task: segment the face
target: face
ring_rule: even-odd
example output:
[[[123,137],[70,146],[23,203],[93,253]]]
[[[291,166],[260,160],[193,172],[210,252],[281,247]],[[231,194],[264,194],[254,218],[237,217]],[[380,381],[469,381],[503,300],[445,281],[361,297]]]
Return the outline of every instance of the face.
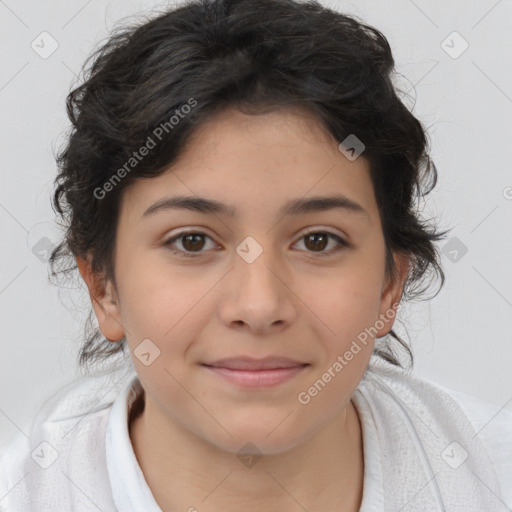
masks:
[[[392,327],[393,311],[401,295],[403,279],[391,284],[385,280],[385,245],[367,161],[363,155],[351,162],[339,151],[338,144],[309,113],[288,110],[257,116],[249,116],[227,109],[197,130],[177,162],[160,177],[136,180],[123,193],[116,239],[115,264],[116,290],[109,284],[94,306],[102,332],[111,341],[126,335],[133,361],[146,394],[146,410],[233,454],[249,440],[263,453],[277,453],[302,443],[345,409],[366,368],[373,349],[374,338],[385,335]],[[262,380],[258,386],[234,381],[204,365],[224,358],[244,357],[285,357],[302,364],[297,371],[286,371],[286,379],[272,385]],[[226,211],[177,207],[164,202],[178,196],[204,198],[226,207]],[[320,202],[286,211],[291,201],[341,196],[358,205],[352,208]],[[86,264],[81,261],[81,271],[90,286],[94,277],[87,277]],[[397,259],[403,274],[407,265]]]

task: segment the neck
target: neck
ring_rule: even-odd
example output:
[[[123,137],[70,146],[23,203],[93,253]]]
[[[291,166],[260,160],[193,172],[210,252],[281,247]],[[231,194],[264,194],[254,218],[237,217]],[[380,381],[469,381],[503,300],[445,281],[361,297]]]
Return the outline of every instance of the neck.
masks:
[[[288,451],[275,455],[263,455],[255,463],[244,466],[237,457],[216,447],[176,424],[166,416],[160,413],[157,407],[147,400],[145,406],[137,408],[135,415],[130,418],[130,435],[135,453],[148,484],[157,503],[164,512],[175,510],[208,511],[243,510],[247,512],[264,510],[268,511],[331,510],[358,511],[362,498],[364,468],[361,430],[357,411],[351,402],[325,426],[306,441]]]

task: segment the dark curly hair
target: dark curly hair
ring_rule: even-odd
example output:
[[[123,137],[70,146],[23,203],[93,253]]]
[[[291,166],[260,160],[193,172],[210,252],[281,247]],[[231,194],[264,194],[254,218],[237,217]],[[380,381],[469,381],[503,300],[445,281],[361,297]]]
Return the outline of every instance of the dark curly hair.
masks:
[[[292,106],[309,110],[339,142],[354,133],[365,144],[364,157],[368,159],[386,247],[386,277],[399,277],[391,252],[406,253],[412,259],[402,296],[405,301],[422,296],[429,284],[422,286],[425,275],[439,274],[442,288],[445,278],[434,243],[445,236],[421,220],[415,200],[431,192],[437,181],[437,170],[429,156],[426,130],[399,98],[393,82],[394,61],[388,41],[381,32],[358,19],[327,8],[317,1],[275,0],[195,0],[113,30],[106,42],[87,58],[82,69],[83,83],[72,90],[67,97],[67,112],[72,125],[64,147],[56,157],[59,169],[52,203],[66,234],[50,256],[51,277],[75,275],[77,257],[91,256],[92,269],[114,284],[113,253],[122,190],[137,178],[158,176],[177,158],[191,134],[211,116],[231,105],[250,115]],[[85,328],[86,338],[79,355],[79,366],[85,366],[126,350],[125,337],[118,343],[109,342],[93,324],[94,317],[91,309]],[[161,141],[128,171],[125,163],[157,132]],[[403,366],[390,343],[376,345],[375,351],[389,362]],[[407,344],[392,329],[389,334],[400,343],[401,352],[406,351],[412,367],[413,355]],[[118,181],[111,183],[117,170]]]

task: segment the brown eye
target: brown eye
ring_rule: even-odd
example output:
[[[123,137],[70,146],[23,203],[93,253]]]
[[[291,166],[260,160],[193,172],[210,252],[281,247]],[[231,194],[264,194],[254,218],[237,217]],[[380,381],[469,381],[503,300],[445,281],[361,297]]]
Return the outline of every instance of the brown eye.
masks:
[[[312,233],[305,236],[306,243],[306,247],[314,251],[323,251],[327,245],[328,241],[328,236],[324,233]]]
[[[201,249],[204,245],[204,240],[203,235],[195,233],[197,234],[189,234],[182,237],[182,244],[184,248],[188,251],[196,251]]]
[[[168,246],[172,252],[184,257],[193,257],[200,256],[206,252],[205,247],[207,238],[208,239],[213,241],[209,236],[200,232],[191,231],[187,232],[182,232],[164,242],[164,246]],[[180,241],[182,248],[174,246],[179,243]]]
[[[311,232],[303,235],[300,241],[303,241],[306,248],[306,252],[314,253],[318,256],[328,256],[350,246],[350,244],[334,233],[326,232]],[[336,242],[332,248],[328,250],[324,250],[328,247],[330,239]]]

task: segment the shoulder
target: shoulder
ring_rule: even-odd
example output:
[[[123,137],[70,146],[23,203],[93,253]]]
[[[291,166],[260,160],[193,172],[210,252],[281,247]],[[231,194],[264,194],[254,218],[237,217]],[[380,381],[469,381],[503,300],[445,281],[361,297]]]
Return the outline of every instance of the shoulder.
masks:
[[[128,366],[111,371],[78,377],[52,394],[41,406],[34,417],[32,428],[37,428],[41,423],[49,421],[55,422],[66,421],[99,411],[110,406],[117,396],[119,392],[133,373],[133,369]]]
[[[412,372],[391,364],[375,356],[371,362],[368,375],[363,378],[363,387],[373,399],[374,409],[384,411],[384,421],[391,421],[388,409],[395,413],[401,409],[395,406],[395,402],[403,405],[407,414],[421,433],[424,424],[431,425],[438,434],[445,433],[454,439],[463,439],[469,447],[472,443],[474,447],[473,456],[480,452],[482,458],[486,453],[488,462],[494,470],[500,490],[500,498],[512,506],[512,413],[505,405],[500,405],[448,388]]]
[[[483,443],[495,468],[503,493],[503,498],[507,505],[512,506],[512,411],[506,408],[506,404],[500,405],[442,386],[437,386],[448,394],[458,403],[475,430],[475,434]]]
[[[108,474],[105,461],[105,431],[112,403],[135,373],[130,366],[104,373],[80,377],[60,388],[44,401],[34,415],[27,435],[20,432],[14,440],[0,452],[0,497],[5,496],[0,502],[0,510],[30,510],[29,505],[36,503],[41,507],[57,511],[83,504],[89,506],[85,497],[88,488],[103,504],[105,511],[110,510],[108,480]],[[73,482],[79,482],[84,491],[82,498],[76,490],[69,492]]]

